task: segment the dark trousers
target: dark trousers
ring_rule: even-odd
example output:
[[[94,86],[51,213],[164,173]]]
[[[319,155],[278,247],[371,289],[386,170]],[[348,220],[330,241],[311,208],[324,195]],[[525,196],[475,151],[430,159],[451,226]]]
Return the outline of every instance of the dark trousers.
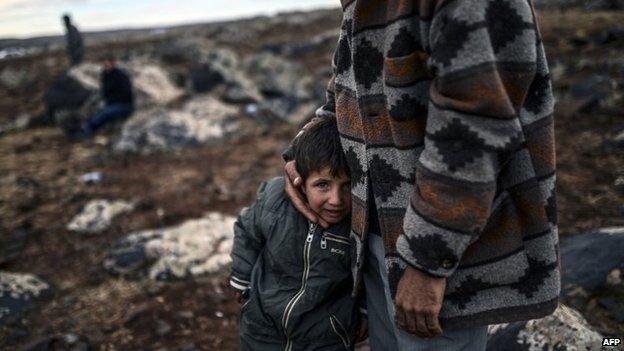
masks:
[[[131,104],[119,103],[115,103],[105,106],[104,108],[93,115],[83,124],[83,129],[88,133],[94,133],[104,125],[108,123],[125,119],[131,115],[133,111],[133,107]]]

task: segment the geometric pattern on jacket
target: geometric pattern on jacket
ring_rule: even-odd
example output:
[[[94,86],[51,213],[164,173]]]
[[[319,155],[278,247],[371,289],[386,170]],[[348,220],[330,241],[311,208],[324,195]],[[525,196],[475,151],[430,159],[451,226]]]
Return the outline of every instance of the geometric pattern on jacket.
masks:
[[[526,0],[485,0],[411,1],[342,0],[343,17],[339,41],[333,57],[334,74],[328,85],[326,104],[317,110],[317,117],[335,116],[352,176],[352,235],[357,244],[357,259],[354,266],[355,294],[360,289],[369,210],[368,185],[372,184],[384,246],[390,286],[393,297],[404,268],[409,264],[434,276],[447,277],[447,289],[440,317],[445,328],[463,327],[538,318],[551,313],[557,306],[560,287],[555,191],[554,104],[548,67],[532,4]]]

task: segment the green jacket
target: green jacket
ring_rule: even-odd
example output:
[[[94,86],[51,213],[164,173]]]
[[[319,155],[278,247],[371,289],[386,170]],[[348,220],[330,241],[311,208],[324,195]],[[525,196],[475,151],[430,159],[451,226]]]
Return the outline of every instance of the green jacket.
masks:
[[[262,184],[259,189],[257,199],[250,207],[244,208],[234,226],[234,243],[232,251],[232,265],[231,286],[244,292],[246,299],[241,309],[240,330],[243,349],[264,350],[278,349],[283,350],[349,350],[353,348],[358,316],[355,299],[351,295],[352,289],[350,228],[348,219],[326,230],[307,220],[294,208],[284,192],[284,178],[276,178]]]

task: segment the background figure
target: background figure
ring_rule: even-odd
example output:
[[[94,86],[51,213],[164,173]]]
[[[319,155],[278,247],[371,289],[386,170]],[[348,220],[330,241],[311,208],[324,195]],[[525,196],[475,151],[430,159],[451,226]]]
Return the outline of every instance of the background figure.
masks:
[[[93,115],[78,127],[68,132],[72,139],[80,139],[90,137],[99,129],[104,125],[111,122],[125,119],[131,115],[134,109],[134,101],[131,81],[128,75],[116,66],[115,58],[111,56],[106,56],[103,61],[103,69],[101,77],[101,83],[102,97],[105,102],[105,107]]]
[[[71,19],[69,15],[64,15],[63,19],[66,29],[67,51],[71,66],[74,66],[81,63],[84,57],[84,48],[82,36],[76,27],[71,23]]]

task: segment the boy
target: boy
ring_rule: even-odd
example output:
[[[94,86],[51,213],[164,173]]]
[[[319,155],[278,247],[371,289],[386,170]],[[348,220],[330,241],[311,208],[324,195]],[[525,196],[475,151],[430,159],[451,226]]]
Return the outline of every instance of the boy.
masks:
[[[230,283],[237,291],[237,298],[242,302],[240,324],[241,350],[353,350],[355,342],[365,337],[365,318],[359,318],[355,299],[351,297],[352,281],[350,268],[351,254],[350,230],[351,194],[349,170],[341,146],[335,119],[328,118],[312,125],[293,142],[292,149],[297,160],[297,168],[304,181],[303,190],[310,207],[332,226],[327,230],[310,222],[296,210],[284,192],[284,178],[276,178],[261,185],[255,202],[251,207],[243,209],[234,227],[235,235],[232,253],[232,274]]]

